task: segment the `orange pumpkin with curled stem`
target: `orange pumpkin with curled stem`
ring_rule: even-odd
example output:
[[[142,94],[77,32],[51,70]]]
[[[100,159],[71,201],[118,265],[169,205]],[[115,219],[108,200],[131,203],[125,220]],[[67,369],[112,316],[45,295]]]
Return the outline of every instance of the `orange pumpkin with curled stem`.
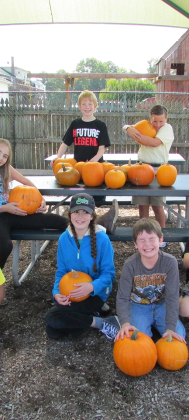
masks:
[[[79,283],[88,283],[92,282],[92,278],[87,274],[83,272],[73,270],[64,275],[60,281],[59,286],[60,293],[63,295],[69,296],[70,292],[73,290],[77,289],[77,286],[73,286],[76,284]],[[89,297],[89,293],[88,295],[79,298],[75,298],[71,297],[70,300],[73,302],[77,302],[82,301],[88,298]]]
[[[56,178],[57,171],[58,172],[61,168],[62,170],[62,162],[57,163],[55,166],[53,164],[53,171]],[[72,167],[74,166],[70,164],[72,163],[64,163],[64,166],[67,167]]]
[[[34,187],[25,185],[19,185],[11,190],[10,192],[8,201],[11,202],[15,202],[20,204],[17,207],[27,212],[27,214],[34,214],[36,211],[40,206],[42,202],[42,196],[38,189]]]
[[[146,120],[143,120],[138,122],[133,126],[143,135],[145,135],[151,137],[155,137],[157,133],[157,132],[150,121]]]
[[[188,349],[185,343],[182,342],[173,337],[172,337],[170,333],[169,335],[165,337],[160,339],[156,342],[157,354],[158,358],[157,360],[159,365],[165,369],[170,370],[178,370],[180,369],[187,363],[188,359]]]
[[[113,350],[113,357],[116,364],[119,369],[123,372],[131,376],[139,376],[144,375],[151,371],[154,367],[156,363],[157,359],[157,353],[156,346],[152,339],[145,334],[136,329],[135,331],[130,331],[129,333],[130,337],[128,338],[125,334],[123,339],[119,337],[119,340],[115,342]]]

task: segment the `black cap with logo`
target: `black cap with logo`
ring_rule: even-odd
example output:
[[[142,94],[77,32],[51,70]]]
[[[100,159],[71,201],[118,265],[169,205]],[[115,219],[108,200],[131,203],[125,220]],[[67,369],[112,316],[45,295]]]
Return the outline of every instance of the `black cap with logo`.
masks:
[[[72,197],[70,204],[70,212],[72,213],[78,210],[83,210],[87,212],[92,215],[95,209],[95,202],[93,197],[86,193],[81,193],[73,196]]]

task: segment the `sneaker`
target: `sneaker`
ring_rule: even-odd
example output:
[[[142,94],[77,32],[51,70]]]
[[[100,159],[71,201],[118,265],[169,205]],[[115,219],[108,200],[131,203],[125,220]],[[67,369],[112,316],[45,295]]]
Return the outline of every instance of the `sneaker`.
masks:
[[[118,201],[115,198],[112,202],[112,205],[108,212],[101,216],[97,219],[97,223],[102,226],[105,227],[108,234],[114,234],[115,232],[116,226],[116,222],[118,217],[119,211]]]
[[[108,339],[114,339],[119,331],[121,327],[117,316],[110,316],[104,320],[102,330],[100,330],[101,332],[105,334]]]
[[[167,242],[162,242],[159,246],[159,248],[163,248],[167,246]]]

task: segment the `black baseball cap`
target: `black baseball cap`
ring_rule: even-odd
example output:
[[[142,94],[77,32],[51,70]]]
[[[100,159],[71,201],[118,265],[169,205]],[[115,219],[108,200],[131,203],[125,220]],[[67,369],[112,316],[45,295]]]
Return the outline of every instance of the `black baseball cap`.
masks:
[[[70,204],[70,213],[72,213],[78,210],[83,210],[87,212],[92,215],[95,209],[95,202],[93,197],[86,193],[81,193],[73,196],[72,197]]]

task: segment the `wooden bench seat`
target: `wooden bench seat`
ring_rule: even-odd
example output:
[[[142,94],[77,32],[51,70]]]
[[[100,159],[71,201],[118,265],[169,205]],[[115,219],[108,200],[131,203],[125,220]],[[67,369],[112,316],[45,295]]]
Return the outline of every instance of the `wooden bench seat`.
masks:
[[[46,229],[42,230],[13,230],[11,233],[11,239],[16,241],[13,254],[12,278],[15,286],[19,286],[34,265],[37,259],[41,254],[48,244],[50,240],[58,240],[62,232],[60,230],[50,229]],[[25,271],[19,279],[18,275],[19,255],[19,248],[21,240],[31,240],[31,262]],[[189,237],[189,228],[163,228],[164,242],[186,242]],[[114,234],[110,234],[109,237],[112,242],[117,241],[132,241],[132,227],[117,227]],[[45,241],[41,247],[40,245],[40,241]]]

